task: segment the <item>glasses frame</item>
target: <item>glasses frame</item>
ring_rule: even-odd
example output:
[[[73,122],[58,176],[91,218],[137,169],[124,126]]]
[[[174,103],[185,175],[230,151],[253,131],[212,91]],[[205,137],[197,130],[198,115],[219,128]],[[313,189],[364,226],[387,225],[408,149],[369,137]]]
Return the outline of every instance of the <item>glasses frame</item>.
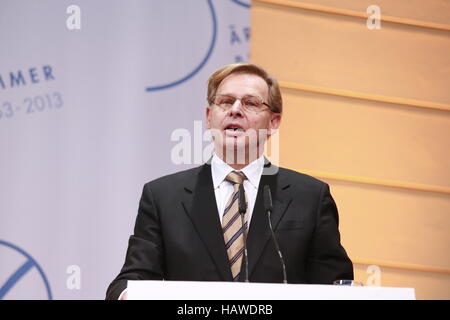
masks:
[[[263,101],[263,99],[257,96],[248,95],[240,98],[231,95],[223,94],[217,94],[213,96],[213,102],[212,104],[217,106],[223,110],[226,111],[230,110],[239,99],[242,108],[247,112],[255,113],[259,113],[268,110],[272,112],[272,108],[270,105]],[[255,97],[261,100],[261,104],[266,106],[268,108],[260,109],[259,111],[247,109],[247,107],[242,103],[242,99],[247,98],[249,97]],[[220,96],[223,96],[230,97],[235,99],[234,103],[228,108],[224,108],[218,104],[214,103],[215,99]]]

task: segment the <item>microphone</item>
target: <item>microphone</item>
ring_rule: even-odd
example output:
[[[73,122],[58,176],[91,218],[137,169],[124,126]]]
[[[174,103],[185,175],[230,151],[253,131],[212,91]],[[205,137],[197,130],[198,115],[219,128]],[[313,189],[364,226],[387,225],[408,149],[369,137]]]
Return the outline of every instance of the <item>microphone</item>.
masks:
[[[282,265],[283,275],[283,283],[287,284],[286,266],[281,252],[272,227],[271,218],[271,213],[273,209],[272,198],[270,188],[267,184],[264,187],[264,207],[266,212],[267,212],[270,231],[271,231],[271,235],[277,251],[279,256],[281,265]]]
[[[247,203],[245,199],[245,196],[243,184],[240,184],[239,186],[238,203],[238,207],[242,222],[243,234],[244,250],[243,254],[245,273],[245,282],[249,282],[248,265],[248,257],[246,241],[247,241],[247,231],[245,225],[245,221],[244,216],[247,210]]]

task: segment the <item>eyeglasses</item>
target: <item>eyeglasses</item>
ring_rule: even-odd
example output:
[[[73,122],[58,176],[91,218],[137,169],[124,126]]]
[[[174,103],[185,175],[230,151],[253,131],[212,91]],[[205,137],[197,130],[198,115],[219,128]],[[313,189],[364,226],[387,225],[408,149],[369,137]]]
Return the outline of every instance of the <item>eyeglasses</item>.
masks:
[[[245,96],[241,98],[233,97],[235,96],[217,94],[219,95],[214,96],[213,100],[213,104],[218,106],[227,112],[235,104],[236,100],[240,100],[242,106],[245,111],[253,112],[256,113],[264,111],[271,108],[268,104],[263,101],[260,97],[254,96]]]

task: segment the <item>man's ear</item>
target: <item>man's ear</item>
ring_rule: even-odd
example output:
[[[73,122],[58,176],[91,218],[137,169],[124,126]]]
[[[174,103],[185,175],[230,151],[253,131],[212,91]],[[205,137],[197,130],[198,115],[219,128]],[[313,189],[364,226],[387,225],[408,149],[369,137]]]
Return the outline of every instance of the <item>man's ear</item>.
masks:
[[[282,117],[280,113],[272,113],[271,115],[271,119],[269,125],[269,132],[268,134],[269,136],[273,134],[279,127],[281,123],[281,117]]]
[[[207,106],[206,109],[205,113],[206,117],[205,126],[206,129],[210,129],[211,128],[210,126],[210,122],[209,115],[211,110],[209,106]]]

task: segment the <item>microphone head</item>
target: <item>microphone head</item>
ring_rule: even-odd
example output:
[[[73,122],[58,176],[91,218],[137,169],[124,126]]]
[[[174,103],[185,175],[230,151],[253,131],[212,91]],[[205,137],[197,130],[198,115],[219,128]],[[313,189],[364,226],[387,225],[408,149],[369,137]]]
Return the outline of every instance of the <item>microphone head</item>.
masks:
[[[246,204],[244,189],[243,184],[240,184],[239,187],[238,202],[239,212],[241,213],[245,213],[247,209],[247,202]]]
[[[272,201],[271,193],[270,188],[268,185],[265,185],[264,188],[264,207],[265,211],[272,211],[273,208]]]

